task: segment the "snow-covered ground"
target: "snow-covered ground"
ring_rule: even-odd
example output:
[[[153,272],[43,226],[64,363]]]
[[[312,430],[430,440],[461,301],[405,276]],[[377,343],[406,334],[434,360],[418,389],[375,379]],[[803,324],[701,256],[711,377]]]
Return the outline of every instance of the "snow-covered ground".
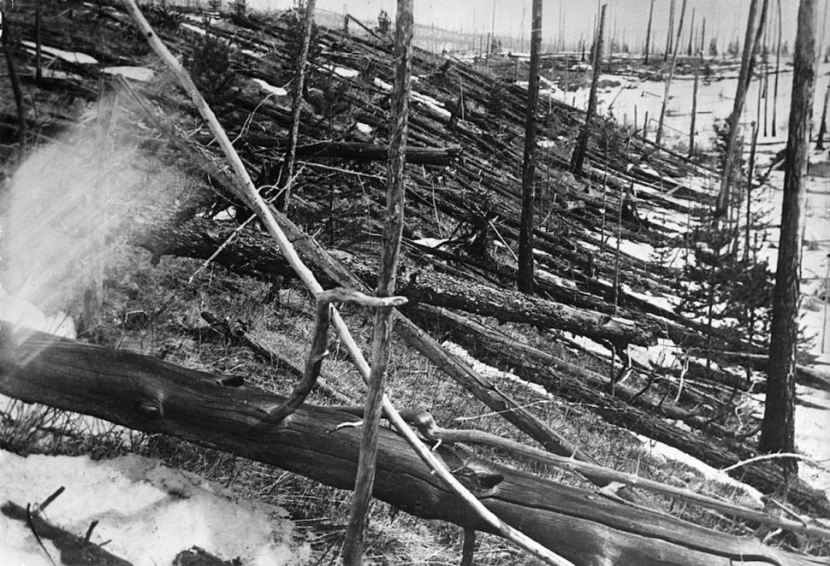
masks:
[[[261,566],[302,565],[310,561],[310,546],[299,540],[286,510],[251,501],[240,501],[228,490],[192,474],[168,468],[157,461],[133,455],[97,461],[82,457],[31,455],[25,458],[0,450],[0,506],[10,501],[21,507],[40,505],[61,486],[66,490],[45,508],[43,518],[78,536],[84,536],[92,521],[98,521],[90,539],[95,544],[105,543],[107,551],[138,566],[170,565],[179,553],[196,546],[225,560],[240,559],[242,564]],[[0,514],[0,565],[54,566],[44,550],[59,564],[61,554],[51,541],[42,536],[43,549],[26,523]]]
[[[815,337],[809,352],[818,357],[813,368],[830,375],[830,328],[827,305],[828,293],[830,262],[830,179],[810,176],[808,180],[807,214],[803,247],[801,324],[807,335]],[[799,452],[819,463],[819,467],[802,464],[801,475],[830,496],[830,392],[799,385],[797,393],[800,402],[796,410],[796,441]],[[635,112],[640,129],[647,111],[650,123],[649,138],[653,140],[666,83],[608,75],[601,78],[620,81],[620,86],[607,88],[599,92],[598,111],[605,114],[611,113],[618,123],[633,125]],[[772,155],[785,147],[792,80],[791,67],[783,63],[779,82],[776,115],[776,136],[772,135],[772,126],[774,77],[769,78],[770,101],[758,100],[759,80],[753,81],[748,93],[742,121],[747,132],[752,121],[763,123],[766,112],[767,132],[760,128],[758,167],[766,171]],[[710,147],[715,119],[727,118],[732,109],[736,76],[699,82],[696,130],[696,143],[702,147]],[[671,87],[663,140],[665,145],[687,144],[690,130],[693,83],[688,77],[676,77]],[[766,200],[760,205],[768,210],[767,219],[775,225],[779,224],[783,197],[783,172],[773,170],[763,193]],[[821,115],[824,93],[830,85],[830,64],[822,63],[818,76],[814,106],[814,123]],[[772,228],[767,235],[767,243],[760,254],[774,270],[777,257],[778,228]],[[646,246],[623,241],[621,248],[645,260],[653,259]],[[665,215],[651,220],[679,229],[688,221],[685,216]],[[583,107],[587,106],[588,88],[567,94],[567,102]],[[810,163],[828,162],[827,152],[814,152]],[[712,190],[711,184],[699,179],[691,183],[702,190]],[[637,190],[651,190],[642,186]]]

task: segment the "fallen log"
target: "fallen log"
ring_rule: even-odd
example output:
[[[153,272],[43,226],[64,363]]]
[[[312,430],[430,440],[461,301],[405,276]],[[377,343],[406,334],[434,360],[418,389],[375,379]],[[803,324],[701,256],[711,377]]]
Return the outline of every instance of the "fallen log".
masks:
[[[66,566],[81,566],[93,564],[101,566],[132,566],[132,563],[110,553],[99,545],[92,542],[85,538],[72,533],[49,522],[37,511],[32,511],[29,506],[25,508],[11,501],[7,501],[0,506],[0,513],[11,519],[27,523],[39,541],[42,539],[49,540],[59,552],[58,556],[60,563]]]
[[[677,411],[666,408],[634,406],[608,392],[591,387],[565,374],[546,356],[533,354],[529,349],[511,347],[507,340],[497,340],[492,331],[482,332],[472,325],[458,325],[459,317],[454,317],[456,326],[449,325],[441,330],[444,335],[450,330],[450,339],[466,349],[480,361],[516,375],[529,382],[540,384],[549,392],[572,402],[589,404],[595,412],[609,422],[676,448],[716,468],[725,468],[758,455],[739,441],[690,432],[672,424],[672,420],[681,416]],[[732,470],[729,474],[767,494],[777,493],[788,484],[781,468],[772,462],[764,460]],[[823,517],[830,517],[830,502],[822,492],[795,478],[787,488],[787,500],[804,512]],[[691,419],[686,422],[710,431],[717,427],[706,427],[698,419]],[[409,305],[407,312],[412,312],[416,305]],[[621,387],[620,393],[631,393]],[[435,309],[423,309],[427,314]],[[666,417],[657,416],[662,411]]]
[[[357,418],[332,409],[305,405],[279,423],[270,418],[270,410],[280,405],[284,399],[243,383],[238,376],[224,376],[182,368],[153,358],[64,339],[3,323],[0,332],[0,394],[95,416],[138,430],[167,434],[279,467],[335,487],[347,489],[353,487],[361,432],[352,427],[336,427],[345,422],[355,422]],[[607,500],[594,493],[564,486],[476,458],[442,446],[435,453],[492,512],[552,550],[579,564],[687,565],[774,564],[798,566],[828,562],[766,547],[754,539],[731,536],[648,511]],[[449,521],[467,528],[487,531],[491,528],[450,491],[394,432],[383,428],[379,440],[378,471],[373,495],[409,513],[425,518]]]
[[[599,313],[528,295],[510,289],[498,288],[470,280],[464,280],[436,270],[422,269],[411,273],[407,279],[401,282],[399,292],[413,302],[424,303],[494,317],[503,322],[515,322],[570,332],[601,342],[608,342],[616,345],[635,344],[645,346],[655,344],[660,328],[641,324],[608,314]],[[353,271],[371,285],[374,270],[369,266],[344,256],[341,260]]]
[[[298,146],[296,155],[307,160],[326,159],[347,159],[365,161],[386,161],[388,157],[388,148],[382,145],[353,142],[343,142],[321,141],[314,143]],[[447,147],[406,147],[405,159],[408,164],[438,165],[448,165],[463,152],[461,146],[455,145]]]

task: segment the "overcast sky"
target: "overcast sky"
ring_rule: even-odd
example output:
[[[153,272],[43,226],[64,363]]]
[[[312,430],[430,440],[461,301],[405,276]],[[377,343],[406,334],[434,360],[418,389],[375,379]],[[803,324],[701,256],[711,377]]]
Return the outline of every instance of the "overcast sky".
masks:
[[[416,23],[435,26],[454,31],[485,33],[491,29],[495,5],[495,30],[497,34],[508,34],[528,36],[532,0],[414,0]],[[543,45],[555,42],[563,30],[567,42],[577,42],[581,35],[589,36],[598,7],[598,0],[543,0]],[[750,0],[687,0],[687,10],[684,30],[689,31],[693,8],[695,13],[695,28],[699,29],[704,16],[706,20],[706,37],[710,38],[716,33],[723,43],[736,36],[742,37],[747,18]],[[608,4],[607,23],[610,31],[616,30],[617,37],[630,43],[634,47],[641,44],[645,37],[651,0],[601,0]],[[394,17],[396,0],[317,0],[317,8],[339,13],[348,12],[360,19],[375,19],[382,8]],[[654,34],[657,48],[665,46],[665,36],[668,25],[670,0],[654,0]],[[781,0],[784,39],[792,46],[795,37],[798,0]],[[249,5],[266,5],[280,9],[290,8],[295,0],[249,0]],[[776,27],[777,0],[770,0],[772,20]],[[819,1],[819,20],[822,21],[828,0]],[[677,0],[677,22],[682,0]]]

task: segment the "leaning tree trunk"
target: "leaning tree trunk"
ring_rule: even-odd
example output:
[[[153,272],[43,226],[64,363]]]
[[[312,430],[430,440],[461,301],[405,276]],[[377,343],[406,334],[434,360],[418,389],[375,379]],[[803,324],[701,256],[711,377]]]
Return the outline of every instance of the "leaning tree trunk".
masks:
[[[680,43],[686,6],[686,0],[683,0],[676,38],[668,77],[665,84],[665,90],[664,97],[661,109],[655,141],[658,146],[660,145],[663,131],[664,121],[668,103],[671,84],[676,66],[677,57],[680,49]]]
[[[794,58],[794,74],[785,165],[784,195],[771,327],[770,358],[766,402],[759,447],[764,452],[794,452],[795,357],[798,337],[798,305],[800,289],[801,245],[806,197],[806,178],[809,154],[810,125],[817,70],[816,37],[816,0],[801,0],[798,15],[798,27]],[[786,459],[786,469],[793,473],[797,471],[797,462],[793,459]]]
[[[394,56],[396,71],[390,121],[390,139],[387,173],[387,206],[377,288],[377,297],[388,297],[394,294],[404,219],[404,170],[407,139],[411,72],[413,24],[413,0],[398,0]],[[376,471],[380,419],[383,405],[384,381],[389,362],[393,321],[393,308],[377,308],[375,312],[372,352],[372,363],[364,415],[364,422],[354,496],[352,500],[351,513],[342,554],[344,566],[358,565],[362,563],[364,532]]]
[[[593,75],[589,97],[589,102],[584,125],[580,134],[573,152],[570,167],[571,171],[575,173],[581,172],[587,148],[591,125],[596,109],[596,100],[601,61],[601,56],[603,44],[603,33],[605,22],[605,15],[607,5],[603,4],[600,13],[600,21],[594,44],[593,55]]]
[[[732,170],[734,165],[734,155],[740,118],[745,101],[751,75],[751,61],[755,51],[755,41],[756,17],[758,10],[759,0],[752,0],[749,13],[745,37],[744,47],[738,83],[732,112],[729,118],[729,130],[720,190],[717,199],[715,214],[718,218],[726,214],[729,200]]]
[[[535,119],[538,99],[542,16],[542,0],[534,0],[532,7],[531,52],[526,116],[524,156],[522,176],[522,209],[520,227],[518,267],[518,288],[525,293],[533,293],[534,262],[533,260],[534,192],[536,137],[535,133],[536,127]]]

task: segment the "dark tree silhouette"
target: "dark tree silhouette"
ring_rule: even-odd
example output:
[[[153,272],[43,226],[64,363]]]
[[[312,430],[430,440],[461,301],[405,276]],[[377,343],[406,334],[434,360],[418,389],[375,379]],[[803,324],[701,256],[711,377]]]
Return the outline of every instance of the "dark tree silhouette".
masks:
[[[784,193],[778,259],[773,300],[767,393],[759,447],[762,452],[794,452],[795,367],[798,332],[798,306],[800,290],[801,246],[801,230],[806,199],[806,177],[809,154],[810,125],[817,71],[816,34],[816,0],[801,0],[798,15],[798,23],[794,59],[794,73],[785,161]],[[797,472],[797,460],[785,459],[784,468],[793,475]]]

